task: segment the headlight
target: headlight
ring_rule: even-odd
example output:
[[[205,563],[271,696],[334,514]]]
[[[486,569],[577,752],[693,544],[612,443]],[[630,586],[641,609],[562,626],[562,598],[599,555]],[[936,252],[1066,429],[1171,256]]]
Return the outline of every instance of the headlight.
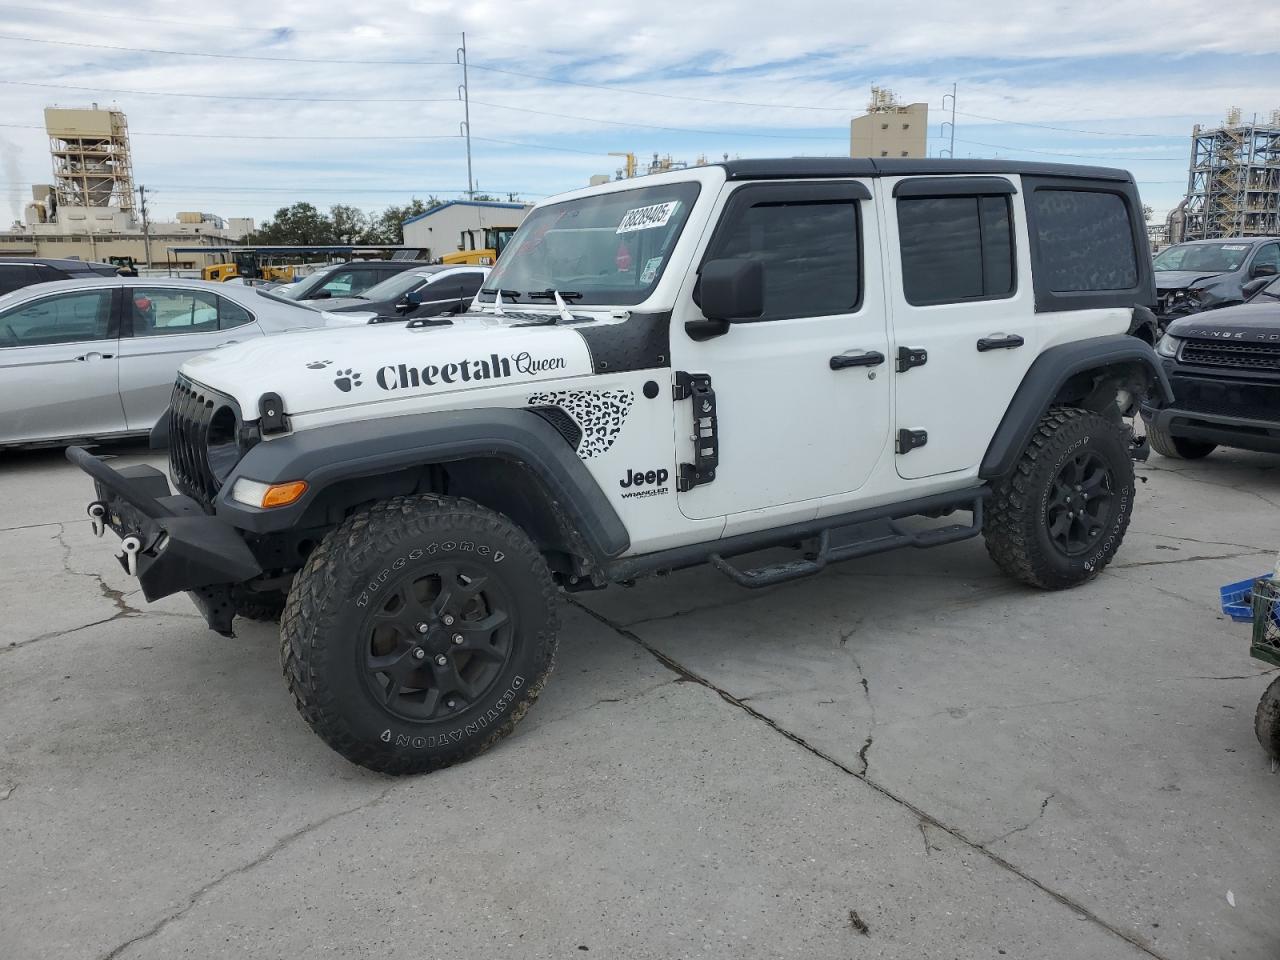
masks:
[[[1163,357],[1176,358],[1182,342],[1181,338],[1166,334],[1157,341],[1155,348],[1157,353]]]

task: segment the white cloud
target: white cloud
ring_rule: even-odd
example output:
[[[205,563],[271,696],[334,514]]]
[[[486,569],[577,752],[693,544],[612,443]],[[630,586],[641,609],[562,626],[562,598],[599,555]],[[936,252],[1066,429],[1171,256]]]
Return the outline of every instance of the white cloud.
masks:
[[[341,4],[326,0],[283,0],[262,8],[227,5],[202,8],[187,21],[169,4],[139,1],[120,14],[90,3],[11,8],[5,33],[73,42],[270,57],[443,60],[443,65],[358,65],[180,57],[0,40],[0,79],[119,89],[255,96],[367,98],[367,103],[295,103],[116,95],[134,131],[135,172],[139,181],[156,184],[156,207],[161,214],[192,206],[261,217],[294,196],[377,207],[403,198],[374,191],[422,184],[418,192],[465,187],[465,163],[459,141],[186,139],[143,135],[179,132],[270,136],[456,134],[463,111],[454,98],[460,74],[453,62],[459,32],[466,29],[471,60],[472,132],[479,137],[566,148],[566,152],[475,142],[475,171],[482,189],[551,193],[618,166],[608,151],[766,155],[845,152],[849,117],[861,111],[871,82],[883,82],[908,99],[937,103],[954,78],[961,82],[960,109],[966,113],[1087,130],[1181,135],[1171,144],[996,125],[962,114],[958,137],[997,147],[969,146],[977,154],[1035,149],[1115,158],[1171,198],[1186,168],[1179,163],[1131,158],[1185,154],[1190,121],[1215,122],[1232,103],[1257,112],[1280,106],[1272,74],[1240,59],[1280,49],[1280,4],[1254,8],[1248,30],[1235,17],[1213,17],[1193,0],[1079,0],[1076,4],[1024,2],[882,4],[801,0],[780,4],[652,0],[646,4],[568,5],[547,0]],[[40,126],[43,105],[111,102],[112,95],[0,84],[2,122]],[[0,150],[5,178],[40,181],[49,176],[43,131],[5,128]],[[549,82],[480,69],[484,66],[664,94],[667,98]],[[701,102],[678,97],[835,108],[808,110]],[[435,103],[382,103],[383,98],[439,98]],[[722,132],[684,135],[651,127],[673,127]],[[545,114],[598,118],[632,126],[599,123]]]

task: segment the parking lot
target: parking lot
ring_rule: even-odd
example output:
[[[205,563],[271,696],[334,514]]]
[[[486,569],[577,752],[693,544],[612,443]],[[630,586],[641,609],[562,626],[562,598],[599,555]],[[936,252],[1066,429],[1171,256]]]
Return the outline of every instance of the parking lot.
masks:
[[[390,780],[346,763],[314,736],[295,712],[281,680],[274,628],[240,620],[235,640],[211,634],[184,595],[147,606],[82,515],[91,485],[53,450],[0,459],[0,594],[5,600],[0,682],[0,955],[13,958],[342,957],[1060,957],[1273,958],[1280,952],[1280,913],[1274,908],[1280,845],[1280,777],[1253,738],[1253,708],[1274,673],[1247,656],[1247,629],[1219,615],[1217,586],[1269,569],[1280,544],[1280,458],[1224,450],[1196,464],[1153,458],[1140,471],[1135,519],[1116,562],[1095,582],[1070,592],[1039,593],[1002,579],[976,541],[849,562],[807,581],[749,593],[704,568],[564,602],[557,672],[516,734],[476,761],[421,778]],[[136,446],[105,448],[127,462],[161,459]]]

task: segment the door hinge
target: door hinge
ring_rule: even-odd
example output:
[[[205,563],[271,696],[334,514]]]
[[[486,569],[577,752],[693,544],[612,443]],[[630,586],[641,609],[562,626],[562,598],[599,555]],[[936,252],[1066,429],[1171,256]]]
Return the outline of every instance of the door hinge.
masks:
[[[927,350],[923,348],[912,348],[899,346],[897,356],[896,371],[900,373],[915,367],[926,365],[928,358]]]
[[[926,446],[928,438],[927,430],[920,430],[899,429],[896,446],[896,454],[905,454],[916,448]]]
[[[693,461],[689,463],[680,463],[677,470],[676,485],[678,492],[684,492],[713,481],[718,463],[718,425],[716,409],[716,398],[709,375],[676,371],[674,375],[673,399],[678,402],[688,399],[692,401],[693,413]]]

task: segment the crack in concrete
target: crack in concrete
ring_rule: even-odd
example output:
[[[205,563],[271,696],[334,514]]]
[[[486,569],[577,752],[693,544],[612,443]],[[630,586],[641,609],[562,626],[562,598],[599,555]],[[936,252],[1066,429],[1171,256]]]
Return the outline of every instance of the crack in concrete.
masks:
[[[352,807],[327,815],[280,838],[265,851],[246,863],[228,870],[201,886],[188,897],[185,904],[163,917],[142,933],[120,944],[102,956],[101,960],[115,960],[132,947],[156,936],[172,923],[180,919],[199,904],[208,894],[227,881],[248,872],[271,859],[287,847],[308,834],[340,818],[375,805],[386,799],[399,784],[392,784],[375,796]]]
[[[0,527],[0,533],[34,529],[49,526],[60,526],[64,523],[74,522],[69,520],[67,521],[48,521],[10,526]]]
[[[989,845],[1000,842],[1015,834],[1025,831],[1037,822],[1044,817],[1049,801],[1057,795],[1051,793],[1045,797],[1041,804],[1039,812],[1037,816],[1025,824],[1014,828],[984,843],[985,845]]]
[[[1206,545],[1216,545],[1232,547],[1240,549],[1254,550],[1260,552],[1271,552],[1271,548],[1247,544],[1219,541],[1214,541],[1160,533],[1147,533],[1148,536]]]
[[[41,641],[59,638],[96,626],[112,622],[116,620],[136,616],[136,612],[119,611],[109,617],[66,629],[51,632],[23,640],[11,642],[4,647],[0,649],[0,654],[8,653]]]
[[[1280,508],[1280,503],[1252,490],[1248,489],[1242,484],[1235,485],[1212,480],[1190,474],[1183,470],[1176,470],[1160,467],[1148,467],[1147,469],[1153,472],[1163,472],[1175,475],[1186,480],[1226,489],[1253,496],[1274,507]]]
[[[612,621],[571,597],[566,597],[567,601],[615,632],[643,649],[684,681],[698,684],[718,696],[725,702],[764,724],[805,751],[866,785],[877,793],[914,814],[919,821],[947,834],[960,843],[980,853],[996,865],[1030,884],[1057,902],[1156,960],[1170,960],[1166,956],[1157,952],[1138,935],[1112,923],[1068,895],[1056,890],[1005,858],[980,841],[967,836],[961,828],[950,825],[925,811],[921,807],[860,771],[854,769],[717,685],[707,678],[691,670],[629,629]]]
[[[1208,680],[1215,681],[1246,680],[1261,677],[1280,672],[1280,666],[1242,675],[1214,676],[1189,676],[1162,678],[1156,679],[1154,683],[1188,680]]]
[[[111,601],[116,607],[119,614],[138,614],[142,612],[125,601],[125,592],[111,587],[107,584],[100,574],[73,569],[70,564],[72,552],[72,548],[65,538],[65,524],[60,522],[56,524],[58,529],[56,538],[63,551],[62,565],[65,572],[71,575],[92,579],[97,585],[103,598]]]
[[[1141,567],[1161,565],[1173,565],[1194,562],[1214,560],[1226,560],[1275,553],[1270,550],[1251,550],[1243,552],[1213,556],[1205,556],[1199,555],[1188,557],[1165,560],[1158,560],[1140,561],[1122,564],[1111,564],[1116,569],[1127,569]]]

